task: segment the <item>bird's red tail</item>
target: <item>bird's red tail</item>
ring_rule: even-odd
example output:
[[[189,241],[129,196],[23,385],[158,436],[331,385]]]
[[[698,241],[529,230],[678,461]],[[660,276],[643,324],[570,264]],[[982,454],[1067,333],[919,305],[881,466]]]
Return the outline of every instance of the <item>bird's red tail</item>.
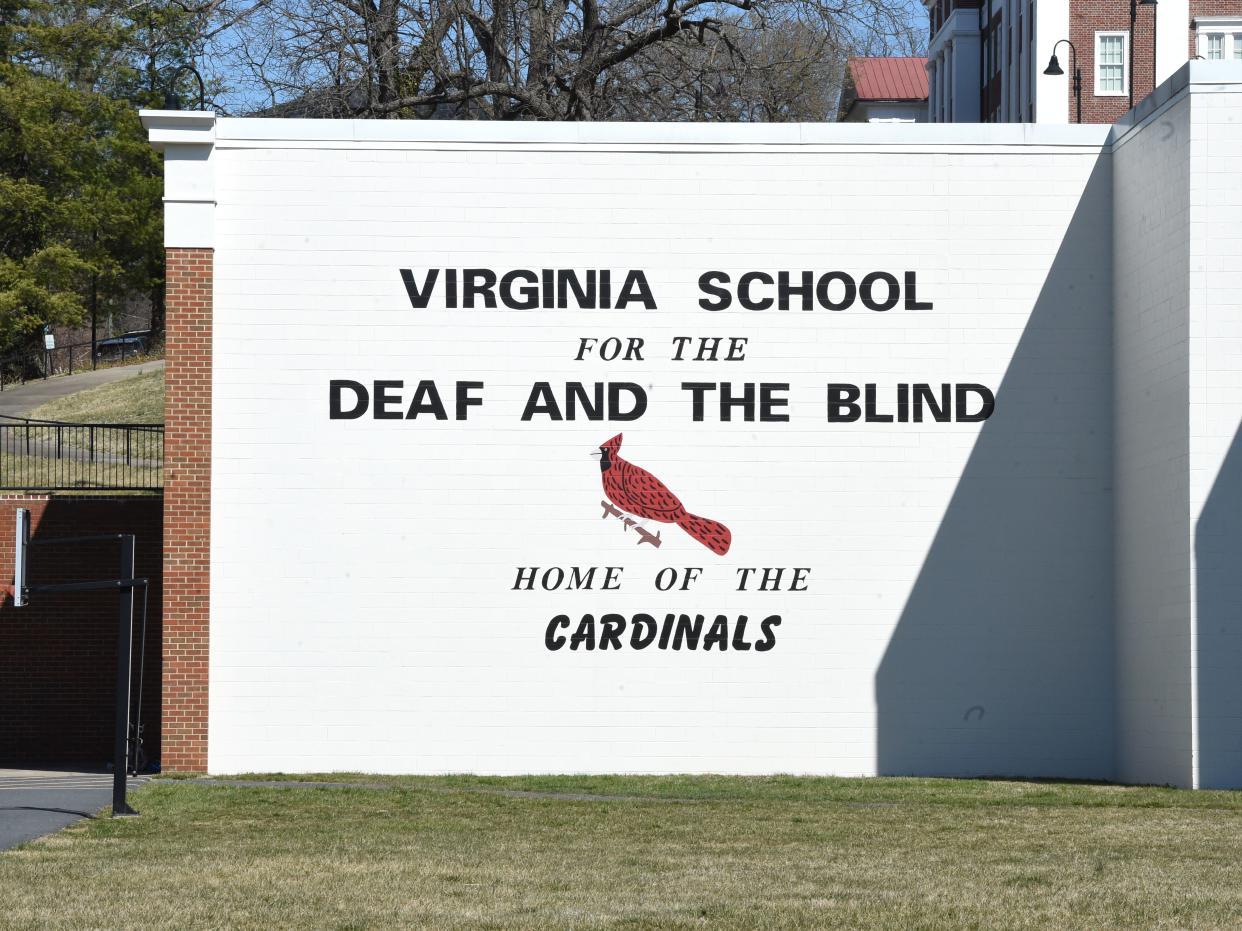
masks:
[[[731,543],[731,532],[724,524],[688,513],[676,523],[690,535],[718,555],[725,555],[729,550]]]

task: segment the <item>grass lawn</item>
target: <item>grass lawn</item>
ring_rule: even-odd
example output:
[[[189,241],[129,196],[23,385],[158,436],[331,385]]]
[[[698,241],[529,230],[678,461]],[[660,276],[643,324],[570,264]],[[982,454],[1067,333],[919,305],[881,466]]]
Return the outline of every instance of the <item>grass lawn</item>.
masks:
[[[222,787],[159,779],[134,794],[138,820],[98,819],[0,856],[0,927],[318,928],[903,929],[977,929],[1236,928],[1242,926],[1242,793],[990,781],[687,777],[424,778],[341,776],[321,777],[373,788]]]
[[[29,418],[80,423],[129,423],[158,424],[164,422],[164,371],[158,370],[74,393],[41,405],[29,414]]]

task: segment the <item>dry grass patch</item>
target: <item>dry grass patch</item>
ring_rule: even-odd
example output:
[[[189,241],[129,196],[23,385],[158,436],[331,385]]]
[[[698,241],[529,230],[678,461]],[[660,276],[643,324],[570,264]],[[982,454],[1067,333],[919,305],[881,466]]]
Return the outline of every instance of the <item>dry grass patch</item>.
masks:
[[[29,414],[30,419],[94,424],[107,423],[158,424],[164,423],[164,406],[165,384],[163,369],[138,373],[133,377],[76,392],[41,405]]]
[[[374,788],[239,788],[160,780],[135,793],[141,819],[114,822],[98,820],[0,856],[0,927],[460,928],[723,928],[980,929],[1235,928],[1242,917],[1242,795],[1104,786],[937,780],[731,779],[720,777],[399,778],[331,775],[324,781],[364,783]],[[610,796],[609,800],[569,800],[564,795]]]

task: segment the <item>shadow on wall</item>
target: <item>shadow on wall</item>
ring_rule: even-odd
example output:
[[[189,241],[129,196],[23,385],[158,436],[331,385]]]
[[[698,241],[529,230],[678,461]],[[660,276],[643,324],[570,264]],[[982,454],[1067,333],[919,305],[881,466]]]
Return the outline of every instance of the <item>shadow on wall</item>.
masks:
[[[9,595],[0,606],[0,766],[56,765],[101,768],[112,760],[113,748],[118,602],[118,592],[33,594],[27,607],[15,608]],[[0,501],[0,571],[7,583],[12,578],[14,510],[21,506],[31,510],[32,541],[83,535],[133,532],[136,536],[136,574],[150,579],[143,698],[144,747],[150,760],[159,759],[161,670],[162,540],[163,500],[161,496],[63,496],[11,496]],[[115,578],[119,570],[119,543],[111,541],[81,544],[31,546],[29,585]],[[136,596],[134,624],[133,687],[137,695],[142,594]]]
[[[877,673],[877,770],[882,775],[994,775],[1107,779],[1114,774],[1112,572],[1112,459],[1111,170],[1104,155],[1095,165],[1000,386],[996,390],[996,413],[983,425]]]
[[[1235,435],[1195,527],[1198,671],[1199,745],[1199,782],[1203,788],[1242,788],[1242,429]]]

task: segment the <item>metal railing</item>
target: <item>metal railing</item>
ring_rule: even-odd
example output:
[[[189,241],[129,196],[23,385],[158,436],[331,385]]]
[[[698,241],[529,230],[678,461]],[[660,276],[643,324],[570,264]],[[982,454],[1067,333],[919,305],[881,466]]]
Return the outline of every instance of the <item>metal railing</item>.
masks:
[[[78,371],[93,370],[101,364],[107,365],[142,356],[151,352],[136,345],[108,346],[100,347],[97,354],[92,354],[90,342],[63,345],[51,350],[32,350],[0,358],[0,391],[15,384],[21,384],[58,375],[71,375]]]
[[[164,426],[143,424],[88,424],[26,419],[0,415],[0,491],[110,490],[155,491],[163,489]]]

